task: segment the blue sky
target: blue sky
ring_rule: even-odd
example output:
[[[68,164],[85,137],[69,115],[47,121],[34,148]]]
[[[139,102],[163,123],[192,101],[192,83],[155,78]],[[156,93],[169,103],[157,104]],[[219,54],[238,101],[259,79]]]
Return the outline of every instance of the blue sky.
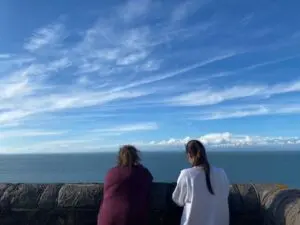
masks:
[[[43,1],[1,0],[0,5],[0,153],[99,151],[127,143],[133,143],[146,148],[163,148],[181,145],[191,138],[198,138],[208,145],[217,146],[227,146],[299,144],[300,128],[300,77],[299,72],[300,22],[298,18],[299,1],[247,1],[229,0],[224,2],[211,0],[189,1],[156,1],[152,0],[120,1],[105,1],[53,0],[50,5]]]

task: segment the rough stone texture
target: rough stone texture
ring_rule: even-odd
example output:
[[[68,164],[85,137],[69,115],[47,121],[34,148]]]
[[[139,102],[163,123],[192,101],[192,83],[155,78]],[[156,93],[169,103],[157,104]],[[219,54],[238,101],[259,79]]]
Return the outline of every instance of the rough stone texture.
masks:
[[[103,184],[0,184],[0,225],[96,225],[96,221],[100,202],[102,198]],[[297,206],[295,202],[300,203],[300,190],[282,190],[286,188],[280,185],[266,184],[235,184],[231,186],[229,199],[230,215],[231,225],[262,225],[264,222],[273,221],[268,223],[274,225],[300,225],[289,221],[296,221],[300,216],[299,208],[295,211],[292,206]],[[176,184],[154,183],[152,189],[151,218],[148,225],[176,225],[180,223],[180,218],[182,209],[177,207],[170,198]],[[294,219],[284,219],[284,215]],[[280,205],[280,212],[278,215],[278,209]],[[284,221],[279,224],[279,219]]]
[[[58,195],[59,191],[63,185],[61,184],[49,184],[48,186],[47,184],[44,190],[40,196],[39,201],[37,204],[39,209],[40,208],[43,209],[52,208],[56,207],[56,198]]]
[[[264,209],[265,219],[265,224],[268,225],[278,224],[289,225],[300,225],[300,190],[294,189],[287,189],[285,190],[275,190],[266,194],[262,200],[262,204]]]
[[[99,203],[101,200],[103,188],[103,185],[97,184],[66,184],[61,187],[58,194],[57,203],[57,207],[60,208],[75,208],[94,209],[98,207]]]

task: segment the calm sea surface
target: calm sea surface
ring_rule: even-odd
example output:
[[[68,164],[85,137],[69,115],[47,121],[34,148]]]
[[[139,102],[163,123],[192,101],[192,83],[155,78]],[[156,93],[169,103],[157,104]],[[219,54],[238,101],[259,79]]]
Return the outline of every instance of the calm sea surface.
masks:
[[[0,182],[50,183],[57,182],[102,182],[108,169],[115,164],[116,153],[89,153],[87,154],[65,154],[23,155],[0,155]],[[252,182],[257,183],[282,183],[287,184],[292,187],[296,187],[300,188],[300,151],[280,151],[270,152],[272,151],[248,152],[243,151],[235,152],[215,152],[213,151],[208,153],[209,159],[213,165],[225,168],[232,183]],[[156,181],[164,181],[169,182],[175,181],[181,169],[188,166],[185,156],[183,152],[142,152],[143,162],[152,172]]]

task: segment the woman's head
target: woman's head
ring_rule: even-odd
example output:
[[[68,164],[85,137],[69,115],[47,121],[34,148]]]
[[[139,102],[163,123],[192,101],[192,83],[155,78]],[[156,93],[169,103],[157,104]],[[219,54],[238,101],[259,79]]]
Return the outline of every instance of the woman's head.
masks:
[[[192,165],[193,166],[202,166],[204,170],[205,174],[206,184],[209,192],[213,195],[214,195],[214,193],[211,182],[210,177],[210,165],[207,158],[206,151],[204,146],[200,141],[196,140],[190,140],[186,145],[186,153],[189,161]]]
[[[130,167],[139,164],[140,160],[140,158],[138,154],[139,152],[134,146],[130,145],[125,145],[120,148],[118,156],[118,165],[121,166],[128,166]]]
[[[194,166],[199,166],[208,163],[206,152],[205,148],[201,142],[197,140],[190,140],[186,145],[186,152],[189,162]]]

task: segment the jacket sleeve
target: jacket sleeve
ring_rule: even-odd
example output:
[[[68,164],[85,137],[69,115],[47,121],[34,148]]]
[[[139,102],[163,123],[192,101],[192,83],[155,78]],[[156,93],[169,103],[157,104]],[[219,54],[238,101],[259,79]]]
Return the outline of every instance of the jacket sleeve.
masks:
[[[152,173],[146,168],[146,172],[149,178],[150,182],[152,182],[154,178],[153,177]]]
[[[187,194],[188,190],[187,179],[186,173],[185,175],[184,171],[181,171],[177,181],[177,183],[172,195],[172,198],[175,203],[179,206],[184,206],[187,201]]]
[[[103,194],[103,198],[105,194],[110,187],[117,182],[118,182],[119,176],[118,178],[118,174],[116,168],[111,168],[107,173],[104,179]]]
[[[222,169],[222,173],[224,182],[224,191],[227,198],[229,196],[230,188],[230,182],[226,173],[224,169]]]

